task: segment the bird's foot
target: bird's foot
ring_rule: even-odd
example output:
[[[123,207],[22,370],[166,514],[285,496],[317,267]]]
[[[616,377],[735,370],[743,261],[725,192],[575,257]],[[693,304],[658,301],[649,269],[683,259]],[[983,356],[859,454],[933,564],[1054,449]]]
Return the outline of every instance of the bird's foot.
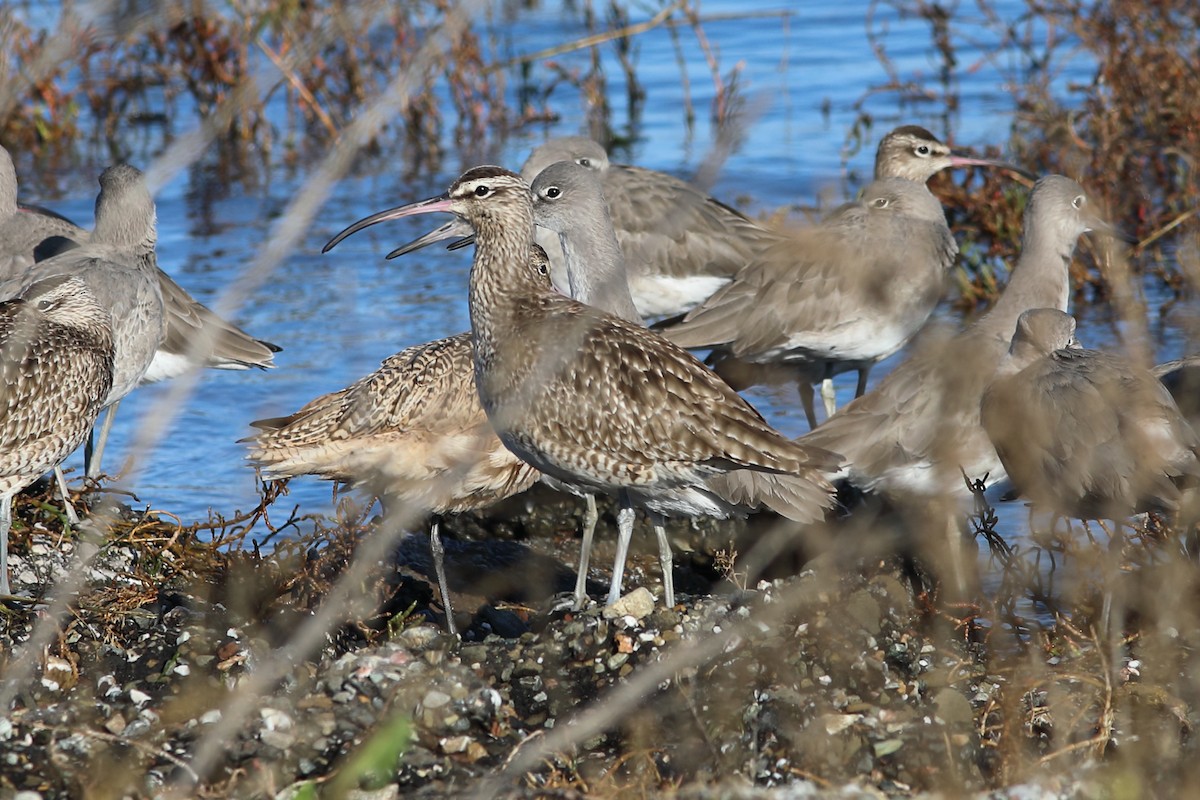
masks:
[[[577,598],[573,592],[564,592],[551,597],[549,603],[548,614],[556,614],[579,611],[592,605],[595,602],[589,597],[585,596],[581,599]]]

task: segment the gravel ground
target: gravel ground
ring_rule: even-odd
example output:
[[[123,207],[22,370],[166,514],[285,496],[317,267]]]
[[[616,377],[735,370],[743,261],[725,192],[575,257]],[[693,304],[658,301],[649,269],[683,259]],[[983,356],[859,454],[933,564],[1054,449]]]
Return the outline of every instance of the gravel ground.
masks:
[[[1097,747],[1080,747],[1094,732],[1087,721],[1049,713],[1056,684],[1052,677],[1032,686],[990,660],[979,629],[914,595],[908,575],[885,558],[847,565],[827,554],[786,575],[740,588],[729,554],[754,526],[675,526],[671,535],[682,552],[676,582],[683,591],[674,609],[655,604],[659,576],[653,553],[636,552],[627,594],[616,607],[551,612],[555,596],[573,583],[575,509],[572,501],[536,496],[494,520],[455,520],[446,536],[462,639],[446,635],[427,570],[427,537],[412,533],[361,584],[373,613],[342,618],[311,652],[295,654],[284,647],[321,606],[327,584],[374,523],[321,549],[287,557],[223,552],[205,569],[193,569],[178,554],[187,542],[154,549],[130,536],[100,546],[77,600],[51,621],[48,610],[9,603],[1,641],[7,708],[0,720],[0,797],[41,798],[167,796],[251,797],[648,796],[668,792],[691,798],[838,798],[924,795],[1016,798],[1113,796]],[[14,590],[34,593],[61,579],[76,550],[97,550],[86,536],[61,538],[39,522],[14,535]],[[1154,728],[1183,739],[1191,708],[1159,698]],[[199,781],[194,758],[216,742],[214,764]],[[1064,656],[1036,649],[1028,655],[1047,671]],[[1136,690],[1136,660],[1121,673],[1127,692]],[[603,598],[606,574],[597,568],[592,595]],[[29,638],[47,626],[52,634],[38,647]],[[124,520],[135,527],[141,517],[125,508]],[[1037,763],[1067,747],[1072,755]]]

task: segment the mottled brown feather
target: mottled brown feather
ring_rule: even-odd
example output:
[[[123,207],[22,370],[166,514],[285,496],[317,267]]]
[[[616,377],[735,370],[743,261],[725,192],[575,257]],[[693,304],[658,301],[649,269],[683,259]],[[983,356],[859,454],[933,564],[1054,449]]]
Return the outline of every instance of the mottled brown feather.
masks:
[[[251,439],[249,460],[261,467],[266,478],[280,478],[311,474],[364,487],[375,494],[435,513],[458,512],[482,507],[530,487],[539,474],[510,453],[495,436],[478,401],[473,381],[470,333],[465,333],[405,349],[384,361],[378,370],[340,391],[317,398],[289,417],[251,423],[266,430]]]
[[[22,297],[0,303],[0,495],[20,490],[57,465],[81,444],[94,423],[112,383],[113,347],[109,317],[79,278],[54,278],[34,284]]]
[[[833,501],[820,471],[831,469],[839,460],[830,452],[792,443],[772,429],[752,407],[688,353],[642,327],[560,295],[551,288],[545,262],[531,256],[533,227],[530,192],[519,176],[490,174],[484,178],[470,170],[452,186],[449,197],[476,230],[477,252],[471,275],[471,317],[476,340],[475,361],[476,379],[483,405],[502,440],[523,458],[559,480],[613,492],[630,487],[644,491],[697,485],[710,475],[738,468],[777,473],[803,474],[820,487],[821,502],[808,510],[810,519]]]

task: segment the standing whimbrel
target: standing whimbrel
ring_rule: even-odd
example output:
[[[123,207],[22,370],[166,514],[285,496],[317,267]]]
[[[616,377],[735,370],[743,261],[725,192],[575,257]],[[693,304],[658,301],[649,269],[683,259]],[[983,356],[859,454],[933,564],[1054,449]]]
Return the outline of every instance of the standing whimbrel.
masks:
[[[138,386],[177,377],[194,367],[238,370],[273,367],[273,354],[281,349],[276,345],[254,338],[195,300],[166,273],[155,265],[166,321],[166,332]],[[37,207],[18,205],[16,176],[9,153],[0,146],[0,286],[9,287],[37,262],[88,243],[91,235],[61,216]],[[116,214],[136,213],[130,205],[116,209]],[[99,462],[89,466],[93,475],[99,470]],[[103,439],[98,446],[102,451]]]
[[[1074,341],[1075,319],[1058,309],[1034,309],[1021,314],[1009,349],[982,398],[981,421],[1015,488],[1037,506],[1080,519],[1122,519],[1132,513],[1148,510],[1175,511],[1180,505],[1179,481],[1200,479],[1199,438],[1186,422],[1166,388],[1147,370],[1139,369],[1117,355],[1079,348]]]
[[[573,298],[632,322],[641,323],[629,292],[626,262],[612,228],[599,174],[573,162],[563,160],[544,168],[531,184],[536,227],[558,235]],[[804,493],[808,485],[791,477],[743,470],[736,470],[709,478],[704,487],[728,502],[727,511],[738,505],[756,509],[764,505],[786,517],[801,520],[806,518]],[[664,489],[657,497],[644,503],[655,529],[668,604],[673,604],[673,589],[668,581],[673,559],[662,516],[675,513],[675,500]],[[585,522],[575,594],[576,607],[583,603],[590,550],[596,520],[594,502],[588,493],[589,513]],[[619,593],[624,563],[614,565],[611,593]],[[799,487],[800,500],[790,496]]]
[[[114,406],[137,386],[149,367],[166,331],[161,290],[157,279],[154,247],[156,239],[154,203],[144,183],[141,172],[129,165],[120,164],[104,170],[99,180],[101,189],[96,202],[96,226],[85,245],[35,264],[21,274],[0,283],[0,297],[13,297],[39,279],[61,275],[76,275],[86,283],[96,299],[111,314],[114,349],[114,365],[112,386],[104,402],[105,407]],[[91,460],[99,463],[99,450]]]
[[[450,632],[455,632],[443,561],[438,517],[443,514],[481,508],[529,487],[540,473],[515,457],[495,436],[480,404],[474,383],[469,333],[406,349],[385,361],[380,369],[344,390],[315,399],[290,417],[253,422],[264,431],[253,438],[249,460],[262,468],[267,479],[313,474],[363,487],[385,500],[432,511],[431,550]],[[571,275],[571,286],[582,296],[636,319],[621,262],[619,274],[596,269],[587,275]],[[589,545],[596,521],[594,496],[586,493],[585,540]],[[558,189],[547,187],[546,219],[558,219]],[[357,223],[328,243],[326,251],[362,225]],[[597,188],[578,202],[603,202]],[[592,239],[584,239],[583,246],[594,247]]]
[[[270,479],[312,474],[364,487],[380,497],[434,513],[430,534],[434,565],[450,632],[455,632],[443,561],[438,518],[442,514],[482,508],[529,487],[540,475],[503,446],[490,427],[474,386],[470,333],[410,348],[386,360],[380,369],[345,389],[316,399],[291,416],[251,423],[265,430],[253,438],[249,459]],[[637,320],[621,261],[613,267],[571,276],[571,285],[581,296]],[[584,492],[588,505],[585,521],[585,553],[580,574],[586,576],[586,554],[597,519],[594,495]],[[548,221],[559,219],[559,189],[547,186],[543,210]],[[589,212],[604,201],[590,181],[576,200]],[[326,252],[351,233],[366,226],[358,222],[335,237],[325,248]],[[586,233],[579,245],[591,248],[598,247]],[[545,259],[544,250],[531,257]],[[464,223],[462,233],[469,234],[469,226]]]
[[[252,437],[248,459],[262,470],[263,478],[278,479],[310,474],[363,487],[383,500],[385,510],[427,510],[434,515],[430,533],[436,573],[449,632],[456,632],[443,565],[439,528],[440,515],[482,508],[529,487],[538,479],[538,473],[507,450],[496,437],[479,402],[473,385],[471,335],[465,333],[405,349],[385,360],[379,369],[342,390],[318,397],[290,416],[252,422],[261,432]]]
[[[18,298],[0,303],[0,594],[10,594],[7,560],[7,541],[11,524],[13,497],[49,470],[57,466],[81,444],[94,423],[113,380],[113,344],[109,313],[98,304],[86,283],[79,276],[57,276],[37,281]]]
[[[469,221],[475,232],[476,252],[471,272],[470,297],[476,384],[483,407],[502,442],[521,458],[559,481],[618,496],[618,563],[622,563],[631,537],[635,504],[675,513],[727,515],[734,505],[704,485],[705,479],[737,469],[795,476],[807,489],[795,516],[814,521],[833,503],[832,488],[822,473],[838,465],[834,454],[791,442],[772,429],[752,407],[690,355],[642,327],[554,292],[543,262],[529,258],[535,230],[530,189],[518,175],[498,167],[476,167],[462,175],[445,195],[376,214],[348,228],[339,238],[376,222],[420,213],[451,212]],[[619,581],[615,575],[609,602],[619,596]]]

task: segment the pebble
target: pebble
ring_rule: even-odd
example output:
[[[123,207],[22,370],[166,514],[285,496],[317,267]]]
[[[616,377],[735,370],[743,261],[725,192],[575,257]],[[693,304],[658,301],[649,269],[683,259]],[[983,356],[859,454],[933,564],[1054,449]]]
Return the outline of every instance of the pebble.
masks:
[[[427,709],[435,709],[440,708],[451,702],[451,697],[443,692],[436,690],[430,690],[422,700],[422,705]]]
[[[550,759],[529,778],[540,781],[565,766],[579,783],[602,778],[635,732],[649,752],[642,767],[628,760],[623,781],[643,768],[676,786],[682,800],[710,798],[712,785],[745,780],[747,789],[721,793],[732,800],[811,796],[798,775],[817,774],[830,784],[855,786],[845,797],[876,796],[877,787],[895,795],[954,763],[966,795],[985,784],[972,760],[980,747],[972,725],[978,712],[967,697],[997,694],[1002,687],[982,670],[963,671],[964,653],[934,646],[919,626],[906,588],[890,577],[829,579],[815,567],[807,577],[761,582],[758,593],[733,598],[692,596],[672,609],[657,608],[650,590],[636,588],[612,606],[548,619],[534,617],[520,636],[460,643],[432,625],[413,626],[374,646],[359,638],[297,663],[265,700],[256,698],[254,717],[232,736],[222,756],[225,775],[266,769],[288,788],[276,798],[308,797],[399,712],[411,716],[411,740],[395,757],[392,783],[377,791],[346,794],[364,800],[394,800],[402,796],[471,795],[479,775],[500,765],[531,738],[571,724],[575,714],[675,648],[722,630],[737,634],[738,643],[710,665],[675,672],[626,722],[627,732],[598,734],[580,746],[569,764]],[[208,728],[221,720],[225,691],[195,691],[207,679],[220,688],[229,676],[243,675],[251,653],[263,659],[278,643],[260,626],[201,598],[189,598],[185,615],[138,614],[122,637],[74,636],[81,682],[96,689],[52,695],[35,686],[32,699],[40,704],[36,732],[19,703],[11,719],[0,717],[0,780],[9,780],[30,764],[62,764],[79,779],[87,758],[70,755],[97,746],[94,740],[65,733],[86,726],[126,738],[143,737],[147,750],[187,759]],[[799,591],[806,605],[785,622],[763,620],[758,603],[778,603],[786,591]],[[160,794],[173,767],[160,757],[130,796]],[[718,758],[689,763],[679,755],[695,751],[697,730]],[[152,714],[150,707],[194,698],[186,715]],[[72,695],[88,696],[89,710],[64,702]]]
[[[621,597],[614,603],[604,608],[602,612],[604,618],[610,620],[629,616],[635,622],[649,616],[655,609],[655,597],[646,587],[639,587]]]

